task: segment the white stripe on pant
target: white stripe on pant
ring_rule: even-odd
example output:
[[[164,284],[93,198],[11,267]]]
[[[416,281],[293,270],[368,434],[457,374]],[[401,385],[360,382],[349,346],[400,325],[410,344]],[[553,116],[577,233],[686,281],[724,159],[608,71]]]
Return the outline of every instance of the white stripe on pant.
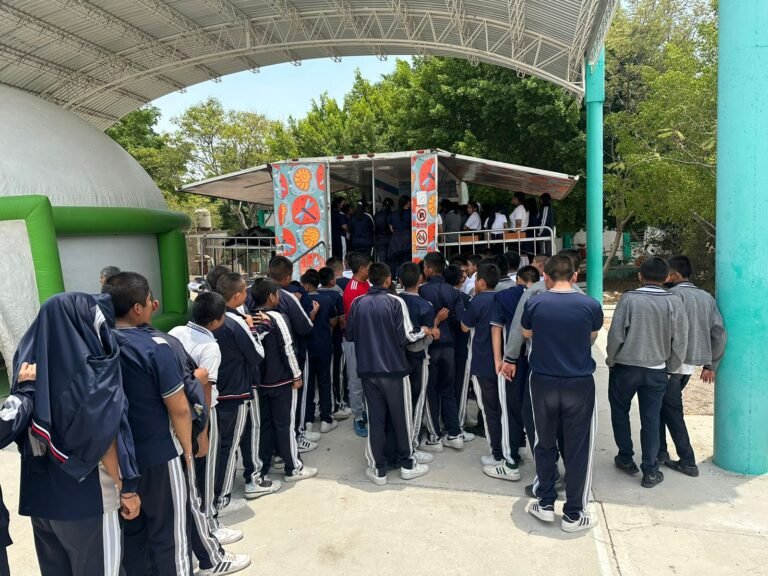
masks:
[[[429,356],[427,353],[426,356],[422,363],[421,388],[417,399],[416,408],[413,417],[413,423],[411,435],[413,448],[417,450],[419,443],[419,435],[424,417],[424,413],[427,395],[426,394],[428,378]]]
[[[506,378],[502,374],[498,374],[498,385],[501,415],[502,438],[501,439],[502,454],[505,460],[511,464],[515,462],[512,453],[510,438],[510,432],[508,415]]]
[[[233,486],[235,471],[236,471],[237,453],[241,436],[242,436],[245,425],[245,420],[248,408],[247,404],[243,402],[238,408],[234,434],[231,448],[227,459],[224,480],[221,492],[219,506],[225,505],[229,502]]]
[[[209,420],[209,449],[206,458],[205,479],[204,510],[209,529],[213,532],[219,528],[215,507],[214,494],[215,477],[219,448],[219,436],[217,411],[216,407],[212,407],[210,411]]]
[[[186,472],[188,495],[190,506],[190,512],[194,525],[192,529],[195,530],[208,558],[213,566],[217,565],[223,559],[219,543],[212,535],[207,524],[205,515],[202,510],[202,503],[197,489],[195,473],[195,468],[192,462],[188,462],[186,468]]]
[[[187,501],[188,495],[183,471],[181,465],[180,456],[168,462],[172,498],[175,514],[173,520],[173,527],[175,546],[175,561],[178,576],[191,576],[190,569],[190,554],[187,536]]]
[[[120,568],[122,557],[122,537],[118,515],[119,511],[114,511],[103,514],[102,522],[103,553],[104,555],[104,576],[118,576],[120,573]]]

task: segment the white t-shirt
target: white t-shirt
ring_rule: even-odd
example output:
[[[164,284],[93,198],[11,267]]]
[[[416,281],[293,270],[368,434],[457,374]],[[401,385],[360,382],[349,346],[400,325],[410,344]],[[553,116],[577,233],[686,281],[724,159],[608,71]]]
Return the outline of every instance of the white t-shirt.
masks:
[[[481,230],[482,224],[480,216],[477,212],[473,212],[468,218],[465,225],[469,230]]]
[[[205,328],[190,322],[186,325],[173,328],[169,334],[179,340],[187,352],[197,365],[208,370],[208,378],[211,385],[211,407],[216,406],[218,395],[216,383],[221,362],[221,354],[219,346],[213,334]]]
[[[474,291],[475,287],[476,279],[476,272],[466,278],[464,283],[462,287],[462,291],[468,295],[472,295]]]
[[[514,210],[510,218],[511,225],[516,228],[516,221],[519,220],[521,221],[521,228],[524,229],[528,227],[529,221],[529,214],[523,205],[518,205]]]
[[[494,220],[491,226],[491,230],[498,231],[505,230],[508,226],[508,221],[506,216],[502,213],[496,213]],[[500,233],[498,232],[495,234],[497,235]]]

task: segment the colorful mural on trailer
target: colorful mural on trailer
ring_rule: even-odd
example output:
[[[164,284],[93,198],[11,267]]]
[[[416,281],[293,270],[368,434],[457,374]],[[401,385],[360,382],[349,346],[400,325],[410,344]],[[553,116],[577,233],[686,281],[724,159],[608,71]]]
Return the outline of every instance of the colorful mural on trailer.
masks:
[[[422,260],[426,254],[437,250],[437,205],[438,201],[437,164],[437,156],[433,154],[420,154],[411,157],[411,180],[412,240],[412,260],[418,262]]]
[[[293,261],[297,256],[306,253],[294,267],[294,278],[298,279],[300,275],[310,268],[318,269],[324,266],[329,244],[328,231],[328,205],[327,182],[328,166],[323,163],[286,163],[272,165],[275,214],[275,229],[277,252]],[[316,250],[305,253],[321,243],[325,243]]]

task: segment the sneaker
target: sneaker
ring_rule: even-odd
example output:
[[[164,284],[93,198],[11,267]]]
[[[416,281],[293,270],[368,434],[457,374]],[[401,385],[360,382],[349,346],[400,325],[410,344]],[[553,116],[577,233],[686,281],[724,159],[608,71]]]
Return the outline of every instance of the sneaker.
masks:
[[[542,505],[538,502],[533,502],[528,506],[527,510],[530,514],[542,521],[550,523],[555,521],[554,510],[554,505]]]
[[[417,478],[426,475],[429,471],[429,467],[425,464],[415,463],[411,469],[401,468],[400,471],[400,475],[403,480],[409,480]]]
[[[333,420],[343,420],[347,419],[352,416],[352,412],[351,408],[345,406],[345,407],[339,409],[332,414]]]
[[[455,436],[446,435],[443,439],[443,445],[450,447],[457,450],[463,449],[464,445],[464,439],[461,435]]]
[[[484,467],[487,466],[495,466],[499,465],[504,461],[498,460],[491,454],[487,454],[482,456],[481,457],[481,463]]]
[[[237,512],[243,509],[246,505],[246,501],[243,499],[239,499],[231,498],[229,502],[223,507],[217,509],[217,513],[219,517],[224,517]]]
[[[257,482],[250,482],[245,484],[245,499],[255,499],[265,495],[271,494],[276,492],[281,488],[281,484],[278,480],[273,481],[267,477],[260,477]]]
[[[321,434],[318,432],[314,432],[309,430],[305,430],[300,436],[308,441],[313,442],[318,442],[321,438]]]
[[[298,442],[298,452],[303,453],[310,452],[314,450],[318,447],[318,443],[310,441],[304,437],[300,437],[297,442]]]
[[[670,454],[666,451],[659,451],[657,458],[659,464],[665,464],[669,461],[671,460]]]
[[[360,437],[365,438],[368,436],[368,431],[365,423],[363,419],[355,419],[353,426],[355,434]]]
[[[435,441],[432,441],[426,438],[419,447],[420,451],[435,453],[443,452],[444,448],[442,441],[439,439]]]
[[[414,450],[414,458],[417,463],[422,464],[428,464],[434,460],[433,454],[419,450]]]
[[[483,471],[487,476],[499,479],[513,481],[519,481],[521,477],[519,469],[516,464],[511,464],[505,461],[503,461],[496,465],[484,466]]]
[[[674,470],[691,477],[699,477],[699,470],[697,465],[686,465],[682,464],[680,460],[675,461],[669,460],[665,462],[666,466]]]
[[[652,488],[664,481],[664,477],[662,471],[658,471],[653,474],[649,473],[644,473],[641,483],[641,486],[645,488]]]
[[[339,424],[335,419],[330,422],[324,422],[326,421],[321,422],[320,429],[321,434],[327,433],[337,428]]]
[[[473,432],[462,431],[461,437],[463,438],[464,442],[470,442],[474,440],[475,440],[476,436]]]
[[[279,456],[275,456],[272,463],[272,467],[276,469],[277,470],[282,470],[284,469],[285,465],[284,461]]]
[[[563,492],[565,489],[565,482],[563,477],[559,476],[555,483],[555,490],[558,492]],[[532,498],[538,498],[538,496],[534,493],[533,484],[525,485],[525,494]]]
[[[526,495],[531,498],[537,498],[537,497],[534,491],[534,484],[530,484],[525,486],[524,490]]]
[[[614,459],[615,466],[622,471],[630,475],[635,475],[640,471],[636,464],[632,461],[628,462],[622,461],[618,455]]]
[[[250,556],[243,554],[225,553],[222,560],[214,567],[207,569],[202,569],[198,572],[198,576],[221,575],[233,574],[245,569],[251,564],[251,560]]]
[[[573,533],[590,529],[594,527],[597,523],[597,520],[588,514],[581,513],[577,519],[572,519],[567,515],[563,513],[561,524],[561,528],[564,532]]]
[[[221,546],[229,545],[242,540],[244,532],[231,528],[221,526],[212,533]]]
[[[291,475],[285,475],[285,482],[295,482],[311,478],[317,476],[318,472],[319,472],[318,468],[311,467],[307,466],[303,466],[300,470],[294,470]]]
[[[378,486],[382,486],[386,485],[387,481],[387,475],[380,476],[377,470],[373,468],[369,467],[366,470],[366,475],[374,484]]]

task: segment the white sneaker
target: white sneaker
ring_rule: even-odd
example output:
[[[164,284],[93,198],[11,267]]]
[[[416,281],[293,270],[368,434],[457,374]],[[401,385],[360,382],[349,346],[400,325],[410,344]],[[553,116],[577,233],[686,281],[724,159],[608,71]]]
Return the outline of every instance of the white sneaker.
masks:
[[[246,506],[246,501],[243,499],[239,499],[231,498],[228,504],[223,507],[218,509],[218,516],[223,517],[232,514],[241,510]]]
[[[418,448],[422,451],[436,453],[443,452],[444,448],[442,441],[438,439],[438,440],[433,442],[427,439],[425,439]]]
[[[571,533],[587,530],[592,528],[597,524],[597,520],[587,513],[582,513],[577,520],[572,520],[564,514],[561,523],[561,529],[566,532]]]
[[[327,433],[337,428],[339,424],[337,420],[333,420],[333,421],[329,423],[325,421],[321,422],[320,429],[321,434]]]
[[[235,529],[221,526],[216,530],[212,532],[212,533],[221,546],[230,545],[243,539],[243,532]]]
[[[303,437],[300,437],[297,442],[298,442],[298,452],[303,453],[310,452],[314,450],[318,447],[318,444]]]
[[[469,442],[474,441],[476,437],[475,434],[470,432],[462,431],[461,437],[463,438],[464,442]]]
[[[400,471],[400,475],[403,480],[409,480],[417,478],[426,475],[429,471],[429,467],[425,464],[415,463],[411,469],[401,468]]]
[[[275,456],[272,463],[272,467],[277,470],[283,470],[285,466],[285,464],[283,460],[279,456]]]
[[[503,460],[498,460],[491,454],[486,454],[481,457],[481,463],[484,467],[487,466],[497,466],[503,463]]]
[[[251,559],[249,555],[241,554],[225,553],[225,554],[221,562],[215,566],[209,569],[201,569],[198,573],[199,576],[220,575],[224,575],[233,574],[247,568],[251,563]]]
[[[554,522],[554,506],[543,506],[538,502],[533,502],[528,506],[527,510],[530,514],[543,521],[549,523]]]
[[[245,484],[245,499],[255,499],[265,495],[271,494],[276,492],[281,488],[281,483],[276,480],[272,480],[267,477],[262,477],[256,482],[250,482]]]
[[[484,466],[483,471],[487,476],[499,479],[513,481],[519,481],[521,477],[517,464],[510,464],[502,459],[499,464]]]
[[[444,445],[457,450],[463,449],[464,445],[464,439],[461,435],[457,436],[449,436],[447,435],[443,437],[442,442]]]
[[[319,470],[316,468],[307,466],[303,466],[300,470],[294,470],[291,475],[285,475],[285,482],[295,482],[311,478],[318,475]]]
[[[387,481],[387,475],[379,476],[377,470],[373,468],[369,467],[366,470],[366,475],[374,484],[378,486],[382,486],[386,485]]]
[[[428,464],[434,460],[434,455],[430,453],[419,450],[414,450],[414,458],[417,463],[422,464]]]
[[[318,432],[314,432],[309,430],[306,430],[299,436],[311,442],[316,442],[320,440],[321,436],[322,435]]]
[[[347,419],[352,416],[352,412],[351,408],[345,406],[345,407],[339,409],[331,415],[336,420],[343,420]]]

